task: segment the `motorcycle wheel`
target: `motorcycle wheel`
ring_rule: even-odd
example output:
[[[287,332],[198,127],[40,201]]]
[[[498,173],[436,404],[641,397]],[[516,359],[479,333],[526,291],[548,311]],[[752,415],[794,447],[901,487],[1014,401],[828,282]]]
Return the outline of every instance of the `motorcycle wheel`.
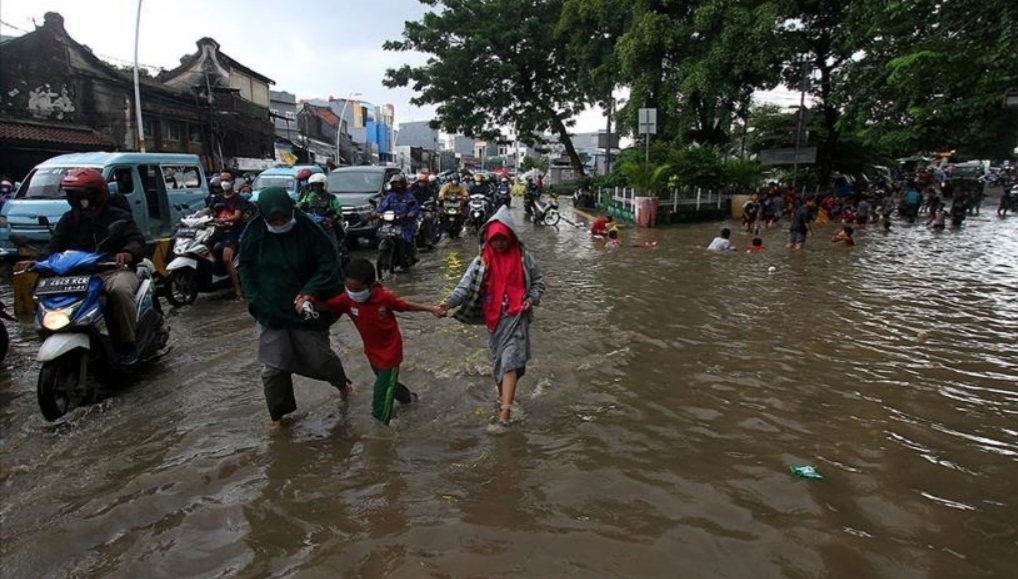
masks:
[[[37,386],[38,403],[43,417],[48,421],[57,420],[71,410],[86,403],[90,397],[87,387],[87,382],[82,384],[80,370],[83,357],[88,355],[80,351],[67,354],[55,360],[44,363],[40,369]]]
[[[174,307],[179,307],[193,304],[196,300],[199,293],[195,270],[185,268],[171,272],[168,291],[166,293],[167,300]]]
[[[559,222],[561,218],[559,212],[555,210],[550,210],[544,217],[544,224],[550,226],[556,226]]]
[[[5,324],[0,320],[0,364],[2,364],[5,359],[9,349],[10,341],[8,331]]]

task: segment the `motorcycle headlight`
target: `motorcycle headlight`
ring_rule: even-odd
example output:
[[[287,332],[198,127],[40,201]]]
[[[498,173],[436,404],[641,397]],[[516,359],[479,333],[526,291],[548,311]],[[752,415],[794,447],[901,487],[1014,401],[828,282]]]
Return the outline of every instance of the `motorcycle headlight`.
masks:
[[[70,317],[62,310],[53,310],[45,314],[42,321],[43,328],[53,331],[61,330],[70,324]]]

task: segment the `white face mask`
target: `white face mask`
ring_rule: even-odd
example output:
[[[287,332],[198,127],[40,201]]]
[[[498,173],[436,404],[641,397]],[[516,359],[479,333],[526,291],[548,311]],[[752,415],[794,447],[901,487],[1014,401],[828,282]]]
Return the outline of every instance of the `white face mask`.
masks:
[[[229,181],[222,181],[221,180],[220,185],[224,192],[231,191],[233,190],[233,182]]]
[[[271,233],[276,234],[284,234],[290,232],[294,227],[296,223],[296,218],[291,216],[291,219],[285,224],[281,226],[276,226],[266,223],[267,230]]]
[[[88,209],[90,205],[90,203],[88,199],[82,198],[79,203],[81,209]]]
[[[370,298],[371,294],[371,287],[362,291],[354,292],[348,289],[346,291],[351,300],[357,303],[365,303]]]

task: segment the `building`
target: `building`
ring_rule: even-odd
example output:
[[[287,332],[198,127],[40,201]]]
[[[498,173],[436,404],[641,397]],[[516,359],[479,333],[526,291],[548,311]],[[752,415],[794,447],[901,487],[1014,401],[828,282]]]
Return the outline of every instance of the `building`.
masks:
[[[342,121],[345,132],[349,134],[353,141],[361,145],[367,158],[365,162],[376,163],[392,162],[395,158],[392,145],[394,116],[394,106],[377,107],[364,101],[331,98],[325,99],[310,99],[308,103],[318,106],[328,106]]]
[[[395,146],[402,146],[419,147],[423,149],[434,151],[440,151],[439,131],[430,127],[431,120],[430,121],[414,122],[400,123],[397,133]]]
[[[364,147],[354,142],[349,134],[342,132],[339,143],[340,159],[336,160],[337,133],[340,127],[340,119],[329,106],[316,105],[303,101],[297,115],[297,125],[301,134],[295,142],[306,148],[309,155],[308,162],[326,165],[331,164],[335,166],[356,165],[362,164],[365,156]]]
[[[270,102],[269,88],[275,81],[241,64],[221,51],[219,43],[207,37],[197,41],[197,52],[182,57],[180,67],[158,74],[156,80],[169,87],[191,94],[200,102],[207,119],[207,137],[217,155],[218,166],[227,166],[248,171],[245,165],[250,164],[255,169],[274,156],[274,126],[270,118],[269,108]]]
[[[61,14],[51,12],[45,14],[42,25],[32,32],[4,40],[0,62],[0,172],[20,178],[41,161],[63,153],[103,150],[138,150],[140,146],[136,122],[133,78],[96,57],[89,48],[77,42],[67,34]],[[145,149],[149,151],[178,152],[204,154],[210,151],[204,138],[207,117],[193,96],[144,77],[140,84]]]
[[[294,143],[298,141],[300,133],[297,123],[297,117],[298,109],[296,95],[283,91],[269,91],[270,98],[269,102],[270,114],[274,123],[275,136]]]

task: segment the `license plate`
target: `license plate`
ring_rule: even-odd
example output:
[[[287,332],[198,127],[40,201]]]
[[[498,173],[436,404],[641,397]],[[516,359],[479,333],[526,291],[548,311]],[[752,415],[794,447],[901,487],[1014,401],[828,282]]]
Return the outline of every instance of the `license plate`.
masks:
[[[191,229],[184,229],[176,231],[175,238],[192,239],[197,236],[197,230]]]
[[[90,278],[90,276],[69,276],[67,277],[61,277],[41,278],[36,288],[35,295],[47,295],[69,293],[82,293],[87,291]]]

